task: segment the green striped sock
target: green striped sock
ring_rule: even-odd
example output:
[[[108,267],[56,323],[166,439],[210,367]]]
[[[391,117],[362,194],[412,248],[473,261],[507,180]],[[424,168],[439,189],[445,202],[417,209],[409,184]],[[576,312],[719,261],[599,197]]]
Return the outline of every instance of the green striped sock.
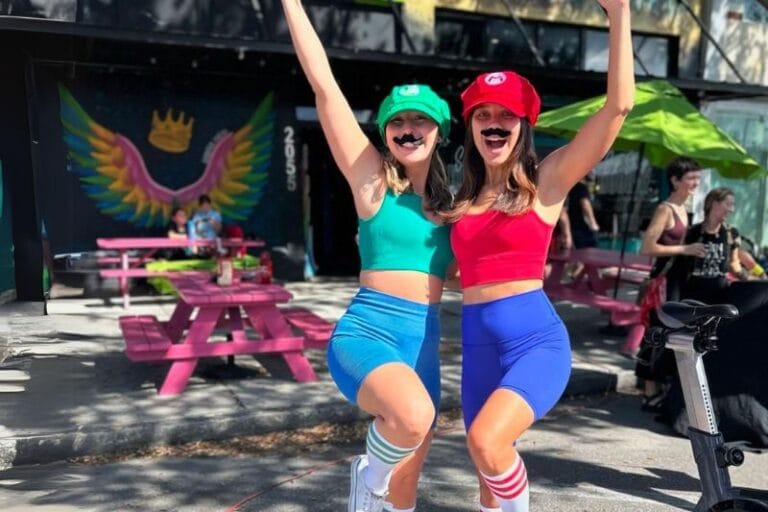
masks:
[[[368,460],[368,466],[365,473],[365,482],[369,489],[375,492],[381,492],[386,491],[391,473],[396,465],[416,450],[418,446],[410,448],[403,448],[395,446],[384,438],[377,430],[374,423],[371,423],[368,432],[366,443],[366,449]]]

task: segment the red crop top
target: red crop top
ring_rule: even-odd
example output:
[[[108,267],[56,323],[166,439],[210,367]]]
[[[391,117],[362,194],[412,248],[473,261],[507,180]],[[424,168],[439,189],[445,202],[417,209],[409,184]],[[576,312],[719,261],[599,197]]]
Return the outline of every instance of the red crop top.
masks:
[[[461,283],[464,288],[487,283],[535,279],[543,279],[545,262],[554,226],[547,223],[532,208],[527,212],[511,216],[497,210],[489,210],[477,215],[467,214],[454,224],[451,231],[451,244],[459,268]]]

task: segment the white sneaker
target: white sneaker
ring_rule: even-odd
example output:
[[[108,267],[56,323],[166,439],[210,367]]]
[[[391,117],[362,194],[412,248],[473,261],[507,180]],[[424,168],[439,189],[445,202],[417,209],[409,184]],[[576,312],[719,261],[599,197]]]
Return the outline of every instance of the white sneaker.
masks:
[[[352,461],[350,469],[350,494],[349,499],[348,512],[382,512],[385,499],[385,494],[380,495],[375,493],[366,486],[363,474],[365,469],[368,465],[368,461],[366,455],[360,455],[355,457]]]

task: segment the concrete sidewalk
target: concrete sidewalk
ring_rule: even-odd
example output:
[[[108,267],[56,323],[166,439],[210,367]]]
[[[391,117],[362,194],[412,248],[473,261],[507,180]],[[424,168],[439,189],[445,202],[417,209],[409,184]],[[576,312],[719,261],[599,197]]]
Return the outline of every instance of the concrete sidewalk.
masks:
[[[280,359],[268,357],[237,357],[237,364],[246,376],[236,379],[221,378],[223,361],[202,361],[184,394],[174,397],[159,397],[156,392],[166,373],[166,365],[135,364],[125,357],[117,318],[125,313],[117,296],[110,299],[59,298],[48,302],[48,316],[31,315],[30,305],[12,303],[0,306],[0,342],[11,355],[0,364],[0,467],[49,462],[76,456],[134,449],[154,444],[179,443],[296,428],[327,422],[344,422],[364,417],[344,400],[327,374],[324,350],[307,351],[320,380],[303,384],[295,383]],[[571,332],[574,368],[566,395],[598,394],[634,386],[633,362],[618,353],[623,339],[601,335],[598,330],[608,322],[598,311],[562,303],[556,306]],[[460,354],[460,295],[448,292],[442,309],[443,331],[442,359],[443,409],[459,408]],[[357,288],[353,280],[287,284],[295,299],[292,304],[307,307],[330,320],[339,318]],[[175,304],[174,298],[148,296],[135,298],[129,314],[152,314],[168,319]]]
[[[364,450],[361,438],[339,444],[331,442],[299,448],[288,443],[273,451],[222,453],[215,448],[189,456],[174,454],[152,458],[137,457],[101,464],[56,463],[19,467],[0,472],[0,510],[7,512],[113,512],[175,511],[192,512],[338,512],[347,509],[349,459]],[[651,415],[640,411],[639,396],[611,394],[605,396],[563,400],[545,419],[539,422],[517,443],[527,466],[533,511],[560,512],[668,512],[691,510],[699,495],[698,477],[688,440],[670,434],[668,428],[652,420]],[[467,451],[462,420],[441,422],[421,476],[417,512],[477,512],[478,498],[476,479]],[[730,469],[734,484],[755,487],[767,487],[768,455],[748,455],[744,466]]]

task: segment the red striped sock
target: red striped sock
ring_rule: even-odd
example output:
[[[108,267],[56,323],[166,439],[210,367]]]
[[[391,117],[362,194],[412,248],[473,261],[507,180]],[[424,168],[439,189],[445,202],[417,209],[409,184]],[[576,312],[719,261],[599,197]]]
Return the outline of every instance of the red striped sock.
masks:
[[[492,493],[500,503],[501,512],[529,512],[529,491],[526,468],[519,454],[510,469],[498,476],[490,476],[482,473],[483,478]]]

